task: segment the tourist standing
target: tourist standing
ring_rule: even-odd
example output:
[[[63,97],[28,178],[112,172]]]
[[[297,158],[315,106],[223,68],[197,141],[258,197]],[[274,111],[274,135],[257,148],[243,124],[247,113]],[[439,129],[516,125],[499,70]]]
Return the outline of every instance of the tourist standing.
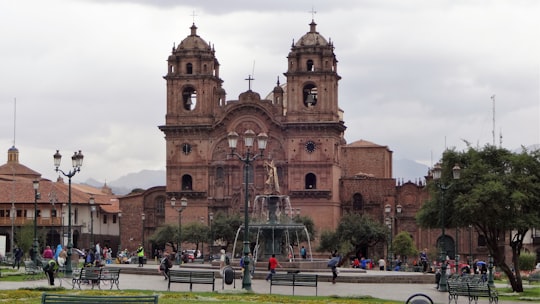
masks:
[[[54,254],[51,248],[47,245],[44,251],[43,252],[42,256],[43,258],[49,260],[47,259],[52,259],[54,258]]]
[[[16,265],[18,270],[20,267],[20,262],[23,255],[23,252],[21,248],[17,247],[16,247],[14,251],[14,258],[13,267],[14,269]]]
[[[425,273],[427,272],[428,264],[427,248],[423,248],[425,249],[420,253],[420,260],[422,267],[422,272]]]
[[[379,259],[378,263],[380,271],[384,271],[386,266],[386,262],[384,258],[385,257],[383,257]]]
[[[144,249],[142,245],[143,244],[140,244],[136,252],[137,252],[138,260],[139,264],[138,267],[143,267],[144,257]]]

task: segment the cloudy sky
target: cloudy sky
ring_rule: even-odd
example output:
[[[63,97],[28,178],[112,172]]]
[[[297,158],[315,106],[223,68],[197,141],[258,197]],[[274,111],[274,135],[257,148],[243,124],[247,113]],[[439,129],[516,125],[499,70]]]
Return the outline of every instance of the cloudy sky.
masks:
[[[438,160],[446,146],[464,149],[465,141],[481,146],[493,143],[493,130],[497,144],[509,149],[540,143],[540,0],[332,0],[261,1],[85,0],[0,0],[0,163],[5,163],[8,149],[15,143],[20,152],[20,161],[49,179],[55,179],[52,156],[58,148],[64,157],[61,169],[70,170],[70,156],[80,148],[85,156],[83,168],[73,181],[83,181],[89,178],[110,182],[125,174],[144,170],[165,170],[165,142],[158,126],[164,124],[166,60],[173,46],[189,35],[193,20],[202,38],[214,45],[228,99],[237,99],[239,94],[248,89],[247,75],[255,75],[252,89],[264,96],[274,88],[278,75],[283,83],[287,65],[286,58],[292,43],[308,31],[313,14],[319,32],[334,43],[340,76],[340,106],[345,112],[346,138],[349,143],[363,138],[394,150],[394,159],[410,159],[429,165]]]

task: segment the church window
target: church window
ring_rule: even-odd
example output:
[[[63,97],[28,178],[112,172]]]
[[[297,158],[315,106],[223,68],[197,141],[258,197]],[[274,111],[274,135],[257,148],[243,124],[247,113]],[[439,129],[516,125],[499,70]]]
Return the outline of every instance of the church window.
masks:
[[[355,193],[353,196],[353,210],[362,210],[363,206],[363,196],[359,193]]]
[[[314,71],[314,64],[313,60],[309,59],[308,61],[307,59],[307,66],[306,64],[307,70],[308,71]]]
[[[477,246],[480,247],[485,247],[487,245],[487,241],[485,236],[483,235],[478,235]]]
[[[307,173],[305,177],[305,189],[316,189],[316,178],[315,174],[311,173]]]
[[[193,190],[192,185],[192,178],[191,176],[186,174],[182,176],[182,190]]]
[[[307,107],[311,107],[316,105],[317,103],[318,96],[317,95],[317,87],[312,84],[308,84],[303,87],[303,97],[304,105]]]
[[[206,73],[208,69],[207,70],[207,66],[205,63],[203,66],[203,72],[205,72]]]
[[[194,108],[196,104],[197,96],[197,92],[194,88],[190,87],[188,87],[183,90],[182,95],[182,100],[184,109],[189,111],[190,110],[194,109]]]
[[[156,207],[156,214],[160,215],[164,215],[165,211],[165,197],[163,196],[158,196],[156,199],[155,205]]]
[[[189,74],[193,74],[193,67],[192,63],[187,63],[186,66],[186,73]]]
[[[222,180],[224,177],[224,171],[223,167],[217,167],[216,170],[216,179],[218,180]]]

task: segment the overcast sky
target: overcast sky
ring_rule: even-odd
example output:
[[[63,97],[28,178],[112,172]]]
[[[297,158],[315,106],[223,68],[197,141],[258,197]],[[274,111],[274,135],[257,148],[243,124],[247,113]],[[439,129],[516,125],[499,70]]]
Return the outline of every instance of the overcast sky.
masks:
[[[215,47],[228,100],[238,99],[238,95],[248,89],[247,76],[253,75],[252,89],[264,97],[274,88],[278,75],[283,84],[291,44],[308,31],[313,9],[318,32],[334,43],[338,63],[340,107],[345,111],[346,142],[363,139],[387,146],[394,152],[394,159],[410,159],[429,165],[438,160],[445,147],[465,148],[465,141],[481,146],[492,143],[495,130],[497,144],[509,149],[540,143],[540,0],[352,0],[270,1],[76,0],[0,0],[0,163],[6,163],[8,150],[14,143],[20,152],[20,162],[41,173],[46,178],[55,179],[52,156],[58,148],[64,157],[61,169],[69,172],[73,151],[81,149],[85,157],[81,172],[73,179],[77,182],[92,178],[102,181],[111,181],[133,171],[165,169],[165,139],[158,126],[164,124],[166,105],[166,60],[173,47],[190,34],[189,27],[195,22],[200,36]]]

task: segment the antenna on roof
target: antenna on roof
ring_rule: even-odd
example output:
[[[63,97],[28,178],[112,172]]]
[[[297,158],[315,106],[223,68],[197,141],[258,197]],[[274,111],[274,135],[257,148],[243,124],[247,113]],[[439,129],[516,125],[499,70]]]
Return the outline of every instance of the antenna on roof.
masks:
[[[13,147],[15,147],[16,141],[16,98],[14,98],[14,120],[13,137]]]
[[[492,130],[492,134],[493,146],[497,145],[496,144],[495,135],[495,95],[492,95],[491,97],[493,105],[492,106],[492,124],[493,122]]]

